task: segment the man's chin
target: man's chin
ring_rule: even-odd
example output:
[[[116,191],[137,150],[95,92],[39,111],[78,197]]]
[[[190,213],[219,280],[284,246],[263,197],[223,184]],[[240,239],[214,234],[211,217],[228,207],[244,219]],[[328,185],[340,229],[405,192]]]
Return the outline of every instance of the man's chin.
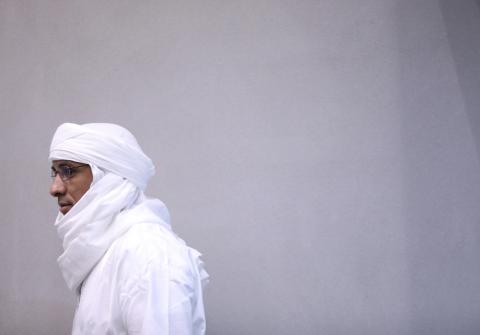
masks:
[[[59,211],[64,215],[65,215],[69,212],[72,207],[72,205],[64,205],[59,207]]]

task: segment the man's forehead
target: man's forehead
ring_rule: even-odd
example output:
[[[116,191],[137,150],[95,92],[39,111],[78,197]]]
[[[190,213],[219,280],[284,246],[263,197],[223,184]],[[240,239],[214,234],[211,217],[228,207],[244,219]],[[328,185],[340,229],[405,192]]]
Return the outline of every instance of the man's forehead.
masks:
[[[52,163],[52,167],[69,166],[73,166],[77,165],[82,164],[82,163],[69,160],[53,160]]]

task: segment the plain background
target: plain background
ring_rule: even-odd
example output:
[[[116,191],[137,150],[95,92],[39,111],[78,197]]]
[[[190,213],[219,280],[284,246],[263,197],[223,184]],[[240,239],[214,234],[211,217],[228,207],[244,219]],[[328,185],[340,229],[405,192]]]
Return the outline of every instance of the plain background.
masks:
[[[55,262],[62,248],[53,225],[57,210],[54,199],[48,195],[49,179],[48,148],[54,130],[63,122],[116,122],[130,129],[158,168],[146,193],[160,198],[169,206],[175,231],[203,254],[212,280],[205,294],[209,334],[480,334],[480,161],[480,1],[456,0],[155,1],[34,1],[0,0],[0,174],[2,190],[0,197],[0,334],[69,334],[75,305],[74,295],[68,291]]]

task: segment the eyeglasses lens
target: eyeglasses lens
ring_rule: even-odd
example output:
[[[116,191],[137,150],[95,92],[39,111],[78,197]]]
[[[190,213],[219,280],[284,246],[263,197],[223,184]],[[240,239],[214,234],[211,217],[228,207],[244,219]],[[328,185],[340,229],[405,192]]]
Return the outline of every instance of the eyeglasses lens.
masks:
[[[54,178],[55,178],[57,174],[59,174],[61,179],[65,181],[71,177],[73,173],[73,168],[68,166],[61,166],[57,169],[53,168],[51,170],[51,177]]]

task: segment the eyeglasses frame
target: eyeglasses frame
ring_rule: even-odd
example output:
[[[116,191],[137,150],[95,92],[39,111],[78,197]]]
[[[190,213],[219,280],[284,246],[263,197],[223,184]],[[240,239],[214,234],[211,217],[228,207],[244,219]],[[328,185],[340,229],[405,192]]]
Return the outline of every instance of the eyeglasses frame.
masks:
[[[60,164],[59,169],[68,169],[69,172],[70,170],[69,176],[66,176],[65,173],[61,172],[62,171],[57,171],[57,169],[52,166],[51,169],[51,177],[52,179],[56,178],[57,175],[60,175],[60,179],[64,182],[65,182],[72,178],[75,174],[77,169],[81,168],[82,167],[89,166],[89,164],[81,164],[79,165],[73,166],[65,165],[61,165]]]

